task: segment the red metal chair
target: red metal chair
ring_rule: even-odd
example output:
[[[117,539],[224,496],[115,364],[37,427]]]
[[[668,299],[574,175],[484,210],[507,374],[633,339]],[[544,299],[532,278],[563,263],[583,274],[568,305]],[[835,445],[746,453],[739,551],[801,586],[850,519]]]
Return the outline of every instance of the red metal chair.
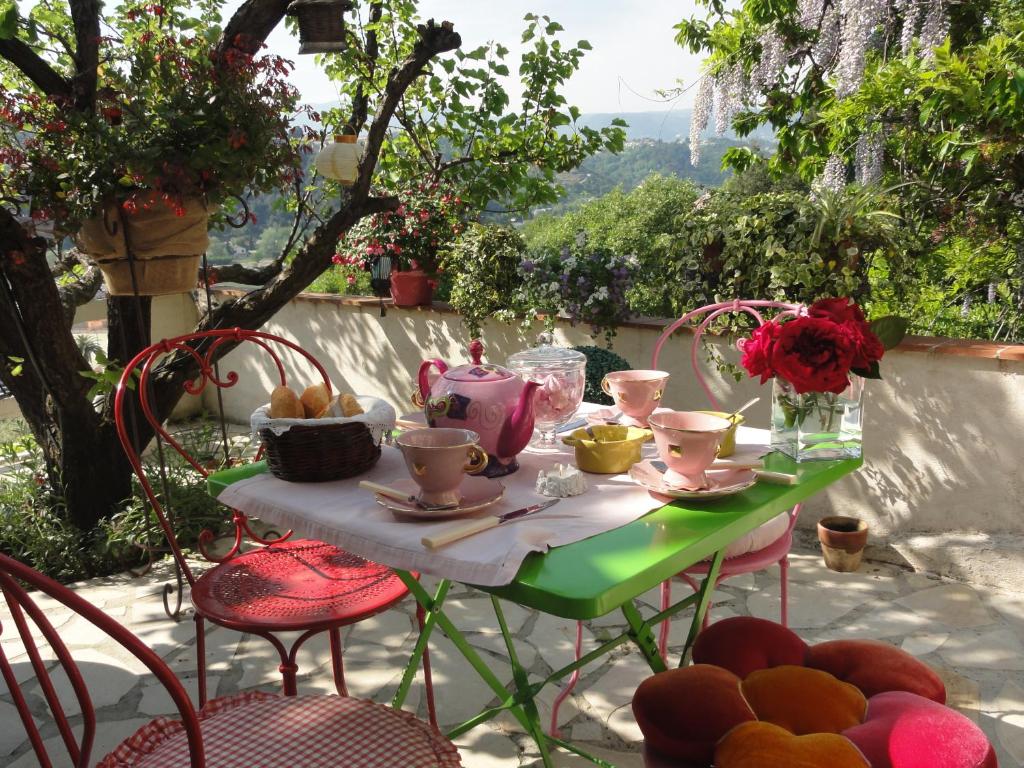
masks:
[[[765,323],[761,311],[768,309],[778,310],[783,314],[799,314],[803,305],[763,300],[735,300],[704,306],[687,313],[666,327],[656,343],[652,356],[651,368],[657,370],[660,353],[664,345],[674,333],[695,318],[705,315],[701,321],[693,330],[690,358],[697,380],[715,411],[722,409],[704,378],[699,359],[700,340],[710,324],[717,318],[728,313],[747,313],[759,324]],[[753,572],[778,564],[780,570],[781,624],[787,626],[788,619],[788,555],[792,542],[792,533],[800,511],[800,504],[788,512],[789,518],[784,534],[762,548],[745,554],[723,560],[715,585],[730,577]],[[562,703],[571,693],[579,679],[578,669],[554,701],[549,733],[558,736],[558,712]],[[699,590],[699,578],[707,575],[710,563],[705,561],[687,568],[677,575],[687,582],[695,592]],[[667,620],[662,623],[659,633],[659,653],[666,658],[671,623]],[[661,610],[667,609],[671,603],[671,579],[662,583],[661,598]],[[582,653],[582,623],[577,622],[575,656],[578,661]],[[711,609],[710,604],[703,620],[704,628],[708,625]]]
[[[210,471],[187,452],[153,413],[151,379],[155,366],[171,354],[189,355],[198,367],[198,378],[183,385],[188,394],[199,395],[208,384],[224,389],[236,385],[239,376],[233,371],[219,379],[214,362],[217,351],[225,344],[251,343],[266,352],[274,364],[278,384],[286,385],[285,367],[275,347],[295,352],[311,365],[330,388],[327,372],[312,355],[286,339],[264,332],[233,329],[207,331],[164,340],[141,350],[124,369],[115,398],[115,422],[123,446],[170,547],[173,556],[190,588],[196,623],[199,705],[204,706],[207,699],[205,672],[205,619],[227,628],[264,637],[279,652],[284,695],[296,695],[297,651],[311,637],[326,630],[329,634],[335,683],[339,694],[346,696],[340,628],[373,616],[400,602],[409,591],[393,571],[318,540],[292,539],[290,530],[274,541],[255,536],[244,513],[232,509],[234,540],[229,552],[219,558],[206,551],[212,535],[205,531],[199,542],[201,552],[216,565],[196,576],[184,557],[165,509],[148,479],[141,458],[129,437],[127,405],[129,392],[137,392],[141,411],[155,432],[157,440],[166,443],[205,478]],[[423,667],[429,718],[436,723],[428,654],[424,653]],[[288,650],[276,635],[290,630],[302,632]],[[244,552],[240,549],[246,535],[261,547]],[[424,613],[420,607],[416,612],[422,630]]]
[[[66,751],[76,768],[94,765],[91,755],[97,730],[96,716],[85,679],[58,633],[27,591],[23,583],[52,597],[102,630],[144,664],[163,683],[182,719],[158,718],[145,725],[97,763],[97,768],[250,768],[260,766],[375,768],[390,766],[409,768],[457,768],[461,764],[456,748],[433,727],[410,714],[362,699],[324,695],[288,697],[254,691],[214,700],[197,712],[184,688],[164,661],[128,630],[64,586],[5,555],[0,555],[0,589],[12,619],[0,632],[12,625],[28,655],[33,674],[19,684],[19,675],[0,645],[0,670],[40,767],[54,765],[50,752]],[[76,737],[66,712],[67,696],[62,704],[42,654],[48,644],[68,680],[81,712],[81,735]],[[49,751],[39,729],[40,708],[30,704],[23,691],[36,683],[60,734],[56,744]],[[46,641],[41,649],[36,637]]]

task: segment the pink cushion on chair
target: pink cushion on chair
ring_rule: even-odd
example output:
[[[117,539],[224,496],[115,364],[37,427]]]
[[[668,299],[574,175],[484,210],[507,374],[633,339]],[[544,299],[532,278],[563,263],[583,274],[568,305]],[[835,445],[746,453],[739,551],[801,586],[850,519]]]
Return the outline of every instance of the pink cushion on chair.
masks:
[[[856,686],[869,698],[879,693],[890,691],[908,691],[941,704],[945,703],[945,688],[940,678],[926,665],[903,650],[882,642],[867,640],[837,640],[809,646],[806,661],[807,666],[828,672],[837,678]]]
[[[803,666],[807,651],[807,644],[793,632],[772,621],[751,617],[734,617],[714,623],[700,633],[693,647],[693,659],[695,663],[713,664],[727,669],[743,679],[756,670],[784,665]]]
[[[208,768],[373,768],[458,768],[461,764],[456,747],[428,724],[412,715],[368,700],[327,695],[286,697],[256,691],[211,701],[200,714],[200,723]],[[182,722],[160,717],[138,730],[98,764],[96,768],[182,768],[189,765],[189,752]]]
[[[865,755],[873,768],[997,768],[996,756],[980,728],[963,715],[943,705],[917,695],[901,691],[877,694],[869,700],[866,721],[843,732]]]

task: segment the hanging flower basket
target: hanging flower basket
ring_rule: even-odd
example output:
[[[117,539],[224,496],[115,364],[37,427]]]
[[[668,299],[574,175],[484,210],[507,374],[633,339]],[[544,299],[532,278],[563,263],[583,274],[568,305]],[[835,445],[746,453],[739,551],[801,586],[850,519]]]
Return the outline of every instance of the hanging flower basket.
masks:
[[[133,213],[125,213],[119,204],[111,202],[106,206],[102,215],[84,222],[76,238],[77,245],[102,271],[107,292],[112,295],[135,295],[152,296],[188,292],[195,287],[202,255],[208,248],[208,221],[210,212],[203,201],[198,198],[187,198],[175,210],[158,201],[139,203]]]
[[[287,14],[297,18],[300,36],[300,54],[335,52],[345,50],[344,19],[343,14],[352,8],[352,3],[347,0],[294,0],[287,6]]]

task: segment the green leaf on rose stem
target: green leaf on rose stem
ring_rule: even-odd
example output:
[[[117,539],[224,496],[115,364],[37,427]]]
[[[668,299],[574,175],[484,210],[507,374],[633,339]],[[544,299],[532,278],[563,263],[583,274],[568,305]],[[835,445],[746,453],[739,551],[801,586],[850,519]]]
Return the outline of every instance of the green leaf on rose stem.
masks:
[[[907,333],[908,325],[908,319],[896,316],[887,316],[870,321],[869,326],[882,343],[885,349],[891,349],[897,346],[903,339]]]
[[[851,368],[851,372],[863,378],[879,380],[882,378],[880,372],[880,366],[878,361],[874,361],[868,369]]]

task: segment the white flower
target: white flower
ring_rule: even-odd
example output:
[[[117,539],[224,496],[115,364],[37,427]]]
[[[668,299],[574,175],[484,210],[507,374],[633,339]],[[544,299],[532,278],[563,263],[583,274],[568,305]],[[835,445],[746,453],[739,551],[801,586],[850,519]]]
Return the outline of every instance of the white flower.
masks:
[[[576,233],[575,240],[577,247],[582,248],[586,245],[587,241],[587,234],[585,230],[581,230]]]
[[[713,102],[714,80],[710,75],[706,74],[700,80],[691,115],[691,119],[689,143],[691,165],[695,167],[700,163],[700,148],[701,136],[707,128],[712,109]]]

